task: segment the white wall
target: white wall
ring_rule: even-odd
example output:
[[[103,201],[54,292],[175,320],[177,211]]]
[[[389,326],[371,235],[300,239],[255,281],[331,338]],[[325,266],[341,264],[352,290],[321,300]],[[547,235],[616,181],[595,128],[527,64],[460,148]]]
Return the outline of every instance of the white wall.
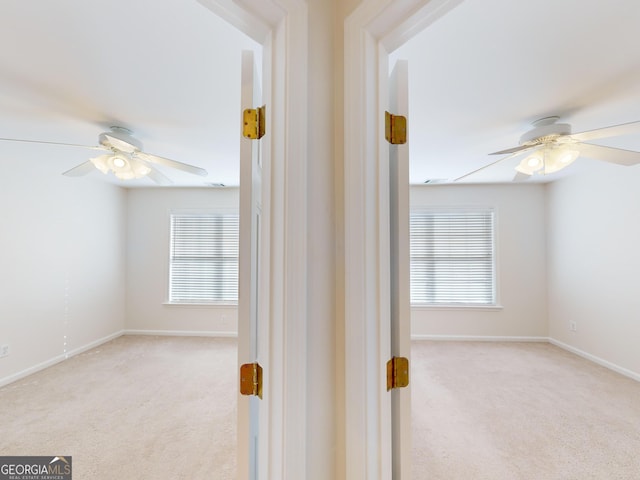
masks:
[[[435,308],[413,307],[411,316],[412,322],[412,335],[479,336],[547,337],[545,215],[545,187],[534,184],[515,184],[511,185],[445,185],[415,186],[411,188],[411,206],[482,206],[495,208],[497,225],[496,238],[497,245],[498,301],[502,307],[498,309],[463,308]]]
[[[640,167],[622,167],[594,161],[588,172],[582,175],[564,179],[548,186],[548,241],[549,263],[548,269],[549,325],[549,337],[640,375]],[[571,333],[569,326],[570,321],[576,322],[576,331]]]
[[[333,6],[324,0],[310,0],[309,5],[309,36],[308,53],[309,63],[308,90],[310,94],[308,105],[309,109],[307,165],[308,173],[307,192],[307,285],[306,354],[307,378],[306,387],[307,415],[305,420],[307,432],[306,445],[306,480],[335,478],[336,413],[336,310],[335,289],[336,285],[335,252],[336,230],[334,180],[334,124],[335,106],[333,102],[334,88],[333,84],[334,44],[335,40]]]
[[[125,319],[124,309],[125,211],[126,191],[96,178],[64,178],[52,158],[36,161],[24,157],[28,154],[15,148],[16,156],[9,156],[5,148],[0,159],[4,167],[0,179],[0,203],[3,209],[0,242],[0,261],[3,285],[0,291],[0,344],[9,344],[11,355],[0,359],[0,384],[19,378],[35,367],[53,363],[122,331]]]
[[[127,209],[127,251],[126,330],[154,332],[192,333],[237,332],[237,306],[182,306],[165,304],[168,292],[169,235],[170,231],[169,216],[171,210],[180,209],[215,209],[220,208],[226,211],[238,209],[238,188],[217,189],[213,188],[146,188],[129,190]]]

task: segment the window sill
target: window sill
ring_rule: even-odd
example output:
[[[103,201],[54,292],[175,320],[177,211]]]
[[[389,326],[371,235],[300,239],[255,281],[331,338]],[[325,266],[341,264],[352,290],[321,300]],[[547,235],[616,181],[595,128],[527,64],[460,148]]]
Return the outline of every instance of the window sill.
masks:
[[[201,308],[218,309],[237,309],[238,305],[229,303],[228,304],[222,303],[193,303],[173,302],[163,302],[163,305],[171,307]]]
[[[413,310],[422,310],[445,311],[458,310],[467,311],[471,310],[490,311],[499,311],[503,310],[503,306],[498,304],[494,305],[464,305],[460,304],[440,305],[432,305],[412,304],[410,308]]]

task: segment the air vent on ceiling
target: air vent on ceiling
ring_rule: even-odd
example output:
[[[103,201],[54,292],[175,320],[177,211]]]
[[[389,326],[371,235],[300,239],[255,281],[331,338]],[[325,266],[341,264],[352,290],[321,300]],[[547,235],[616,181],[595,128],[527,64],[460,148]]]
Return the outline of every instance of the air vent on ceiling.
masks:
[[[448,182],[448,179],[428,179],[424,181],[424,184],[439,184]]]

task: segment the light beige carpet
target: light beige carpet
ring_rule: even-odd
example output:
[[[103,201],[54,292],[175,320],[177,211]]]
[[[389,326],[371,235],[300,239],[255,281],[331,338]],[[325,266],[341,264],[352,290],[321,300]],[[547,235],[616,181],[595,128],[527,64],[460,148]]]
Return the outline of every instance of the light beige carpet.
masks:
[[[640,479],[640,384],[547,344],[446,342],[414,342],[412,352],[413,419],[413,467],[415,480],[614,480]],[[73,455],[74,479],[119,479],[234,479],[236,470],[236,399],[237,383],[235,339],[126,336],[0,389],[0,455]]]
[[[417,480],[588,480],[640,480],[640,384],[547,343],[421,342],[412,343],[412,374],[413,478]]]
[[[125,336],[0,389],[0,455],[70,455],[73,459],[73,479],[119,480],[140,479],[233,479],[236,471],[236,402],[237,380],[236,340],[192,337],[149,337]]]

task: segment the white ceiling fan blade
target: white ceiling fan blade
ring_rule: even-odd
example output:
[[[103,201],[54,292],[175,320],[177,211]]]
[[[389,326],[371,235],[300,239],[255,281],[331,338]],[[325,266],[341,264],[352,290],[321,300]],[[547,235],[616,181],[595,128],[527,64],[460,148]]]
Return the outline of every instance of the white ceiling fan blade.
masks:
[[[623,124],[601,128],[569,135],[571,138],[577,141],[583,142],[601,138],[625,135],[635,133],[640,133],[640,121],[636,121]]]
[[[499,159],[493,162],[482,167],[472,171],[462,176],[455,179],[454,178],[454,182],[456,182],[472,175],[490,167],[509,158],[511,158],[511,157],[512,156]]]
[[[618,164],[628,166],[634,165],[640,163],[640,152],[633,151],[591,144],[579,144],[580,155],[583,156],[594,159]]]
[[[520,182],[529,180],[531,177],[532,176],[518,171],[515,175],[512,181],[515,182]]]
[[[95,167],[91,160],[87,160],[87,161],[74,167],[67,171],[63,172],[63,175],[72,177],[83,176],[95,170]]]
[[[496,152],[490,153],[490,155],[515,154],[513,153],[523,152],[529,149],[539,146],[538,144],[534,145],[530,145],[524,144],[526,145],[522,145],[508,149],[503,150]]]
[[[4,138],[0,138],[0,141],[6,141],[26,143],[46,144],[50,145],[75,147],[87,149],[102,150],[106,150],[103,146],[95,146],[75,144],[56,142],[45,141],[31,140],[22,139]]]
[[[165,186],[173,184],[172,180],[171,180],[160,172],[155,168],[151,165],[145,162],[145,165],[151,170],[147,175],[150,179],[159,185]]]
[[[209,174],[205,169],[166,158],[151,154],[142,152],[136,152],[135,156],[145,161],[174,168],[190,173],[202,176],[206,176]]]
[[[542,145],[530,145],[513,153],[507,157],[501,158],[484,166],[470,172],[462,176],[455,179],[454,182],[458,181],[481,171],[490,167],[496,164],[519,156],[532,150],[538,149]]]

